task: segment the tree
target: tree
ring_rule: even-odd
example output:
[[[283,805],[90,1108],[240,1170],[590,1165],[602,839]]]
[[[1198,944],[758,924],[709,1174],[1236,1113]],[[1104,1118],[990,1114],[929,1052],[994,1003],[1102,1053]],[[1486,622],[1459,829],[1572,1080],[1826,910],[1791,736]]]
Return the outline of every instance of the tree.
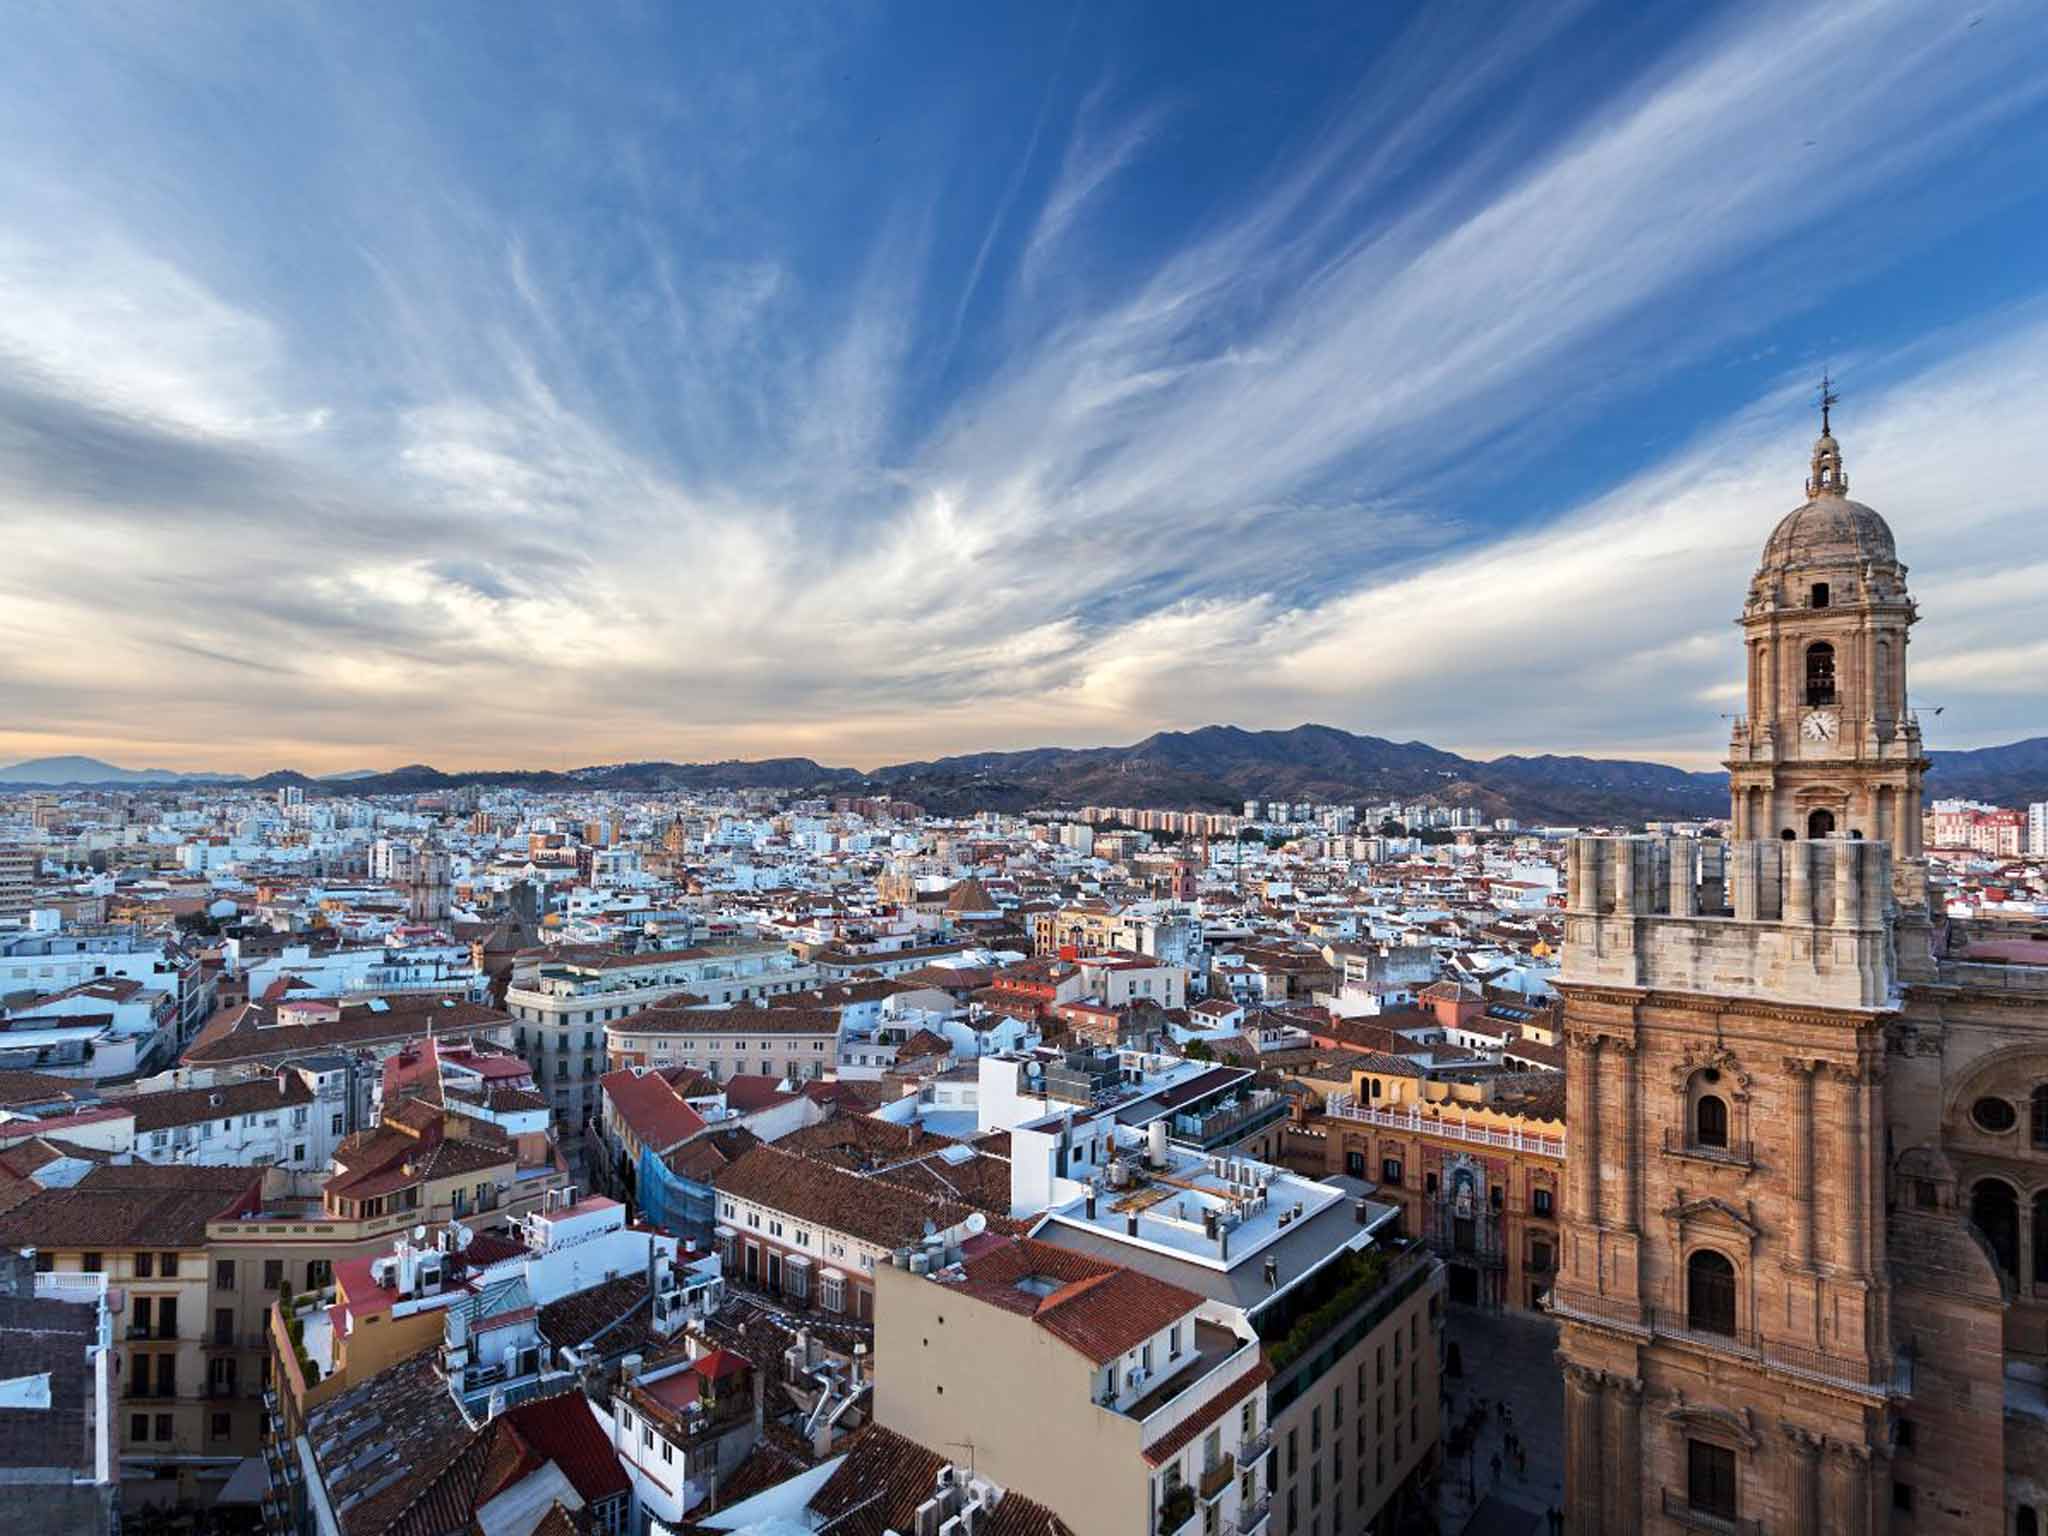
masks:
[[[1190,1060],[1209,1062],[1215,1059],[1214,1049],[1205,1041],[1197,1039],[1187,1043],[1184,1054]]]

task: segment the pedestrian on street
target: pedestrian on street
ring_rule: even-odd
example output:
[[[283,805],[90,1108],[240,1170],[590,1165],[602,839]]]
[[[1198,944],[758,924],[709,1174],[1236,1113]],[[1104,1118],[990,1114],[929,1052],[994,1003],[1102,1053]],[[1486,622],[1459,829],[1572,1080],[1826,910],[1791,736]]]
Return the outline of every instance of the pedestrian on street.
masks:
[[[1490,1462],[1493,1484],[1498,1484],[1502,1467],[1502,1459],[1499,1452],[1495,1452],[1492,1456]]]

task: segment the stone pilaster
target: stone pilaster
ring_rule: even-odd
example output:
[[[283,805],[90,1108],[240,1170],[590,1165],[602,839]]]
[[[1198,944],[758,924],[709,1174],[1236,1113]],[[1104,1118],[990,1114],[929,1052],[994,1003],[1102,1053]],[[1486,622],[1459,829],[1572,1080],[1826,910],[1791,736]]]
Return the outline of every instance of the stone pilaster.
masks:
[[[1604,1468],[1602,1422],[1602,1381],[1598,1371],[1568,1362],[1564,1365],[1566,1405],[1566,1449],[1565,1530],[1568,1536],[1603,1536]]]
[[[1827,1486],[1824,1522],[1829,1536],[1868,1536],[1871,1494],[1871,1454],[1868,1447],[1830,1441],[1827,1447]]]
[[[1605,1377],[1607,1408],[1606,1459],[1612,1480],[1607,1503],[1605,1536],[1637,1536],[1642,1527],[1641,1446],[1640,1414],[1643,1386],[1641,1379],[1610,1374]]]
[[[1851,1278],[1861,1280],[1866,1276],[1864,1238],[1866,1133],[1864,1119],[1863,1075],[1857,1063],[1830,1063],[1827,1070],[1836,1101],[1835,1162],[1838,1177],[1839,1215],[1832,1225],[1833,1248],[1829,1256],[1838,1269]]]
[[[1612,1133],[1618,1145],[1616,1161],[1618,1172],[1616,1226],[1622,1233],[1638,1232],[1638,1179],[1641,1157],[1636,1141],[1640,1131],[1639,1086],[1635,1042],[1608,1036],[1602,1053],[1613,1057],[1619,1082],[1620,1115]]]
[[[1815,1144],[1814,1107],[1816,1062],[1811,1059],[1787,1056],[1782,1062],[1792,1089],[1791,1134],[1792,1145],[1791,1172],[1793,1203],[1788,1235],[1791,1263],[1801,1269],[1811,1269],[1814,1259],[1814,1220]]]
[[[1573,1146],[1568,1165],[1575,1216],[1590,1227],[1600,1223],[1600,1196],[1599,1073],[1601,1037],[1583,1029],[1573,1034],[1568,1041],[1568,1122],[1572,1127]]]
[[[1820,1462],[1823,1445],[1822,1437],[1799,1426],[1785,1423],[1782,1427],[1788,1444],[1785,1536],[1821,1536],[1820,1517]]]

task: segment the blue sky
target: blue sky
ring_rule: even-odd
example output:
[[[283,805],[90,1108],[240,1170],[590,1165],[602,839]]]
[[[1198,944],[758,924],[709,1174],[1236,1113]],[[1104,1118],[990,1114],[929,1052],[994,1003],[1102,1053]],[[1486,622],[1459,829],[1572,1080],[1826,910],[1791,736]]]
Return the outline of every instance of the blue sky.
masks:
[[[1732,619],[1758,549],[1804,478],[1814,378],[1833,368],[1852,489],[1892,520],[1924,611],[1911,665],[1939,745],[1977,745],[2047,731],[2048,582],[2036,437],[2048,411],[2048,9],[2019,0],[1953,4],[1246,6],[61,6],[14,10],[0,87],[0,760],[77,749],[139,766],[527,765],[803,753],[862,765],[974,748],[1127,741],[1168,726],[1323,722],[1475,752],[1554,750],[1711,762],[1741,673]]]

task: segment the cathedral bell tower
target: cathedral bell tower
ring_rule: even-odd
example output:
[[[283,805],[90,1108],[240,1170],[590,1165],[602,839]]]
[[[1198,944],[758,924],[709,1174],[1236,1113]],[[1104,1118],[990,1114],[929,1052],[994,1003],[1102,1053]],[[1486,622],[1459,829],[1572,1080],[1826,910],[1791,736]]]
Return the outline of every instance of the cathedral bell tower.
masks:
[[[1848,497],[1848,479],[1828,415],[1835,398],[1823,385],[1823,431],[1814,446],[1805,502],[1784,517],[1768,539],[1739,619],[1747,646],[1747,714],[1734,722],[1728,758],[1734,839],[1851,838],[1889,842],[1898,860],[1901,903],[1917,906],[1924,756],[1918,722],[1909,707],[1906,680],[1907,633],[1918,616],[1890,530],[1876,511]]]
[[[1804,501],[1772,531],[1743,605],[1748,705],[1731,738],[1732,837],[1581,837],[1569,849],[1562,971],[1569,1167],[1560,1268],[1551,1296],[1565,1377],[1568,1535],[1875,1536],[1889,1518],[1887,1462],[1911,1353],[1895,1329],[1885,1227],[1886,1035],[1902,994],[1901,925],[1914,909],[1927,924],[1920,846],[1921,738],[1906,701],[1905,643],[1916,614],[1889,528],[1873,510],[1851,500],[1827,392]]]

